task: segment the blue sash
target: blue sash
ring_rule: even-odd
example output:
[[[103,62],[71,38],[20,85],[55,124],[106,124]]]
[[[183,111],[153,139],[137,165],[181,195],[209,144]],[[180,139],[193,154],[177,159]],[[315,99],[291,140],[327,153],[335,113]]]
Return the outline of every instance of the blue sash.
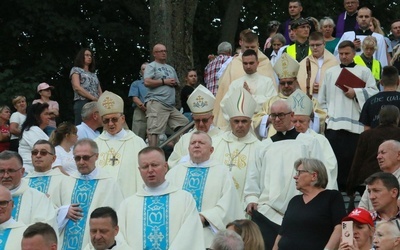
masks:
[[[85,230],[88,213],[97,186],[98,180],[86,180],[78,179],[75,184],[74,189],[71,200],[71,204],[77,203],[83,211],[83,217],[77,221],[69,220],[68,221],[64,230],[64,238],[62,248],[62,250],[70,250],[81,249],[83,248],[82,244]]]
[[[13,197],[13,201],[14,205],[11,216],[12,216],[13,219],[17,221],[19,216],[21,201],[22,193],[21,195],[15,196]]]
[[[161,250],[169,248],[169,194],[158,196],[149,196],[144,198],[143,213],[143,250]]]
[[[203,197],[204,189],[206,182],[209,169],[210,168],[189,167],[184,181],[182,189],[191,193],[196,202],[196,206],[198,211],[200,212],[202,207],[202,201]]]
[[[7,241],[8,238],[11,230],[11,228],[8,228],[4,230],[0,230],[0,249],[5,249],[5,248]]]
[[[30,178],[29,183],[29,187],[33,188],[45,194],[49,193],[48,192],[51,176],[37,176],[39,177],[34,177]]]

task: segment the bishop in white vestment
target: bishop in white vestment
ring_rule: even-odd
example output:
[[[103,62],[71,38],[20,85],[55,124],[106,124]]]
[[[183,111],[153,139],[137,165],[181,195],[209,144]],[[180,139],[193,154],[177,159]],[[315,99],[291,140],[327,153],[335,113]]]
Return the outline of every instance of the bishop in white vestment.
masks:
[[[98,103],[98,109],[104,125],[104,132],[94,140],[98,144],[99,152],[99,158],[95,165],[98,167],[109,172],[120,186],[125,199],[126,198],[136,193],[137,188],[142,185],[142,181],[139,175],[137,161],[137,155],[140,150],[146,146],[145,141],[131,131],[122,129],[125,122],[125,117],[123,114],[124,103],[121,97],[109,91],[105,91],[100,97]]]
[[[193,119],[195,123],[195,128],[190,132],[183,135],[175,145],[172,153],[168,159],[168,164],[170,168],[174,167],[178,164],[190,160],[188,148],[191,136],[193,132],[197,131],[201,131],[205,132],[212,137],[216,136],[222,133],[223,131],[213,125],[213,119],[214,117],[212,113],[214,106],[215,98],[211,91],[210,91],[202,85],[200,84],[192,93],[188,98],[187,103],[192,113]]]

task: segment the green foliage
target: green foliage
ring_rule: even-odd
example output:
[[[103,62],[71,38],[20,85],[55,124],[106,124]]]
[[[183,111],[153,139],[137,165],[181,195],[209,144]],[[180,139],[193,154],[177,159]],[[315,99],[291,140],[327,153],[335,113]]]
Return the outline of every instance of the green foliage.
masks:
[[[149,60],[149,45],[150,17],[149,0],[88,0],[84,1],[72,0],[55,0],[51,1],[29,0],[2,0],[0,11],[1,22],[0,37],[1,41],[0,52],[0,102],[10,104],[12,95],[21,94],[27,96],[29,102],[33,101],[37,84],[44,81],[56,87],[52,96],[60,103],[61,120],[72,120],[73,95],[69,75],[76,54],[81,47],[92,47],[95,51],[97,72],[103,89],[111,90],[124,97],[128,112],[131,102],[127,97],[130,83],[139,77],[138,73],[141,63]],[[225,11],[232,0],[198,0],[197,12],[194,18],[193,56],[196,68],[201,71],[207,65],[207,54],[216,54]],[[287,1],[269,0],[258,0],[254,1],[244,1],[236,34],[246,28],[253,28],[259,33],[261,46],[266,38],[266,26],[268,21],[275,20],[283,21],[288,18],[287,11]],[[335,18],[343,9],[343,1],[319,1],[303,0],[304,16],[313,16],[318,19],[327,15]],[[374,10],[374,14],[379,20],[387,33],[390,22],[400,11],[400,5],[395,1],[369,0],[361,1],[361,5],[366,5]]]

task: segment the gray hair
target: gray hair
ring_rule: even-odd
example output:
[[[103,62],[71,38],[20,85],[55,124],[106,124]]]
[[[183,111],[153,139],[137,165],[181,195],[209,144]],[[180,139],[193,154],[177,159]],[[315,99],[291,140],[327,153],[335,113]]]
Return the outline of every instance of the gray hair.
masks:
[[[390,235],[395,238],[398,237],[400,237],[400,221],[399,219],[395,219],[393,220],[387,221],[383,221],[377,222],[376,226],[376,230],[379,230],[380,227],[385,226],[389,227],[389,230],[386,231],[390,232]]]
[[[324,25],[333,25],[331,26],[335,27],[335,23],[333,19],[329,17],[325,17],[321,19],[320,21],[320,25],[321,29]]]
[[[99,150],[98,147],[97,143],[93,140],[88,138],[85,138],[78,140],[75,144],[73,148],[73,152],[75,153],[75,148],[79,145],[88,145],[90,146],[93,153],[96,154],[97,154]]]
[[[284,106],[287,111],[287,112],[291,112],[293,111],[291,106],[289,102],[285,100],[278,100],[274,102],[273,102],[271,106],[270,110],[272,110],[272,107],[280,106]]]
[[[212,249],[215,250],[244,250],[244,244],[242,238],[235,232],[231,230],[224,230],[218,232],[215,237],[212,244]]]
[[[83,121],[88,120],[90,115],[97,109],[97,103],[96,101],[92,101],[85,104],[82,108],[81,112],[81,116]]]
[[[326,188],[326,187],[328,183],[328,176],[326,168],[324,164],[320,160],[311,158],[300,158],[294,163],[294,167],[296,171],[300,165],[303,165],[304,170],[305,170],[311,173],[317,173],[317,180],[313,183],[312,183],[314,187],[317,187]]]
[[[400,115],[400,113],[399,108],[393,105],[384,105],[386,106],[382,106],[380,111],[379,114],[379,124],[382,125],[395,125],[397,126],[399,121]]]
[[[227,52],[231,53],[232,51],[232,45],[228,42],[224,41],[226,42],[223,42],[218,45],[217,52],[218,54],[225,53],[229,53]]]
[[[286,44],[286,40],[284,36],[282,34],[278,33],[276,34],[273,36],[272,36],[271,40],[271,44],[275,41],[277,40],[281,42],[283,46],[284,45]]]

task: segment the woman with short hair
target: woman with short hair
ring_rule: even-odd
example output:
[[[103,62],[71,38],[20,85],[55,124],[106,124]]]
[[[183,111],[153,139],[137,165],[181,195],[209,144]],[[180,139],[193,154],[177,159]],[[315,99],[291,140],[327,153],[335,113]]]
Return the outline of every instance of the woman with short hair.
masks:
[[[336,249],[339,244],[341,233],[341,220],[346,214],[343,198],[340,192],[336,190],[329,190],[325,189],[328,182],[328,176],[326,168],[320,160],[308,158],[300,158],[295,162],[294,167],[297,172],[294,178],[296,185],[296,189],[303,193],[292,198],[289,203],[283,219],[282,224],[273,249],[286,250],[307,250]]]
[[[373,241],[375,248],[381,250],[400,250],[400,220],[398,219],[394,219],[394,220],[377,223],[376,230]]]
[[[362,208],[356,208],[347,216],[342,221],[353,221],[353,244],[349,244],[342,241],[339,246],[339,250],[368,250],[372,249],[372,243],[374,232],[374,223],[371,214],[366,210]]]

